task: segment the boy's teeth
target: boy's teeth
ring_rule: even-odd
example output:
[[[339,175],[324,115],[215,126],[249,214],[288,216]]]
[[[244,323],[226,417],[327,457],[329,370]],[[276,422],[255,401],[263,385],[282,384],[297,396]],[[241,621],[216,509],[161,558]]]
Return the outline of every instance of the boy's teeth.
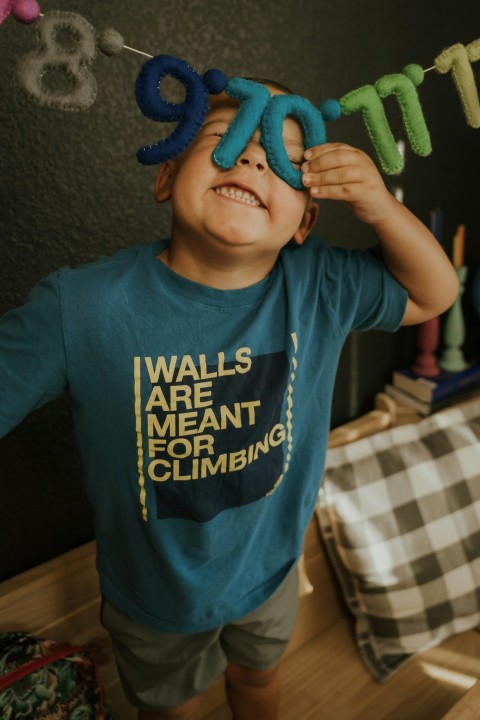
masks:
[[[223,186],[215,188],[215,190],[217,193],[227,197],[231,197],[256,207],[261,207],[261,204],[253,194],[247,191],[242,189],[235,186]]]

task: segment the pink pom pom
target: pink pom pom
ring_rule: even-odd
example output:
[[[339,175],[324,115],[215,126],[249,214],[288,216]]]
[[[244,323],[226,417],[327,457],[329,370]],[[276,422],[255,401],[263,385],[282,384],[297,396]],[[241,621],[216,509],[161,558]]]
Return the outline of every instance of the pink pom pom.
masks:
[[[15,0],[0,0],[0,24],[8,17],[10,13]]]
[[[39,17],[40,11],[40,7],[36,0],[17,0],[13,3],[13,7],[11,11],[12,15],[20,22],[27,24],[34,22]]]

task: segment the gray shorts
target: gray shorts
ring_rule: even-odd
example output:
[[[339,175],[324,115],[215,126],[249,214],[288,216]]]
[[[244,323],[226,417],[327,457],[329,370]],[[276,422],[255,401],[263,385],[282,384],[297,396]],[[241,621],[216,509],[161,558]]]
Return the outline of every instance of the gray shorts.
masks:
[[[213,630],[195,634],[163,633],[131,619],[117,609],[105,598],[102,604],[101,623],[111,635],[118,671],[127,698],[137,709],[163,712],[178,707],[205,690],[223,673],[229,660],[254,669],[265,669],[273,667],[278,663],[285,650],[295,625],[298,603],[298,572],[296,566],[271,597],[257,609],[236,621]]]

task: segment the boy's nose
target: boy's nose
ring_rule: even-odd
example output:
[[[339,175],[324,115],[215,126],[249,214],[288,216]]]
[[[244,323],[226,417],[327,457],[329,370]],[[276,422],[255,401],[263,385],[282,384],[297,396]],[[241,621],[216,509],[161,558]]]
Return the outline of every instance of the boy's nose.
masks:
[[[237,161],[237,165],[243,166],[247,165],[258,170],[260,172],[264,172],[268,171],[268,165],[265,152],[263,148],[259,142],[255,140],[251,140],[240,155]]]

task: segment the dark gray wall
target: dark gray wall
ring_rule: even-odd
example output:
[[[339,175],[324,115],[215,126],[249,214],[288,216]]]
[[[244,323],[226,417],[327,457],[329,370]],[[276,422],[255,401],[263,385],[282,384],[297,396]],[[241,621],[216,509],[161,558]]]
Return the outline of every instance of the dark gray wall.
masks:
[[[139,166],[134,155],[138,147],[159,137],[159,127],[143,117],[135,103],[133,87],[143,59],[127,51],[112,59],[99,54],[93,69],[98,81],[98,100],[88,111],[70,115],[41,108],[27,102],[13,80],[18,59],[32,50],[33,28],[21,26],[10,17],[0,28],[0,125],[1,209],[0,313],[20,303],[36,281],[59,266],[78,264],[129,245],[169,235],[170,211],[153,203],[151,189],[156,169]],[[112,26],[123,35],[127,44],[153,54],[168,53],[185,58],[200,72],[219,66],[227,74],[275,77],[316,102],[328,96],[336,97],[415,61],[427,68],[444,47],[480,37],[480,3],[476,0],[459,0],[455,3],[429,0],[272,0],[262,2],[213,0],[152,0],[148,3],[45,0],[43,10],[71,10],[84,16],[99,30]],[[81,488],[81,470],[74,442],[68,396],[33,414],[0,443],[1,504],[0,509],[0,580],[92,538],[92,517]],[[386,178],[389,187],[399,183],[404,187],[406,204],[427,223],[430,209],[439,206],[445,211],[445,244],[449,251],[454,230],[461,221],[468,226],[466,262],[473,271],[479,264],[480,225],[478,168],[480,131],[467,127],[451,78],[429,72],[420,91],[434,149],[430,158],[417,158],[408,150],[406,172],[398,179]],[[409,363],[415,355],[415,329],[406,328],[393,335],[375,332],[353,335],[342,356],[332,418],[334,426],[372,408],[373,394],[381,389],[394,368]],[[317,230],[332,244],[367,247],[374,239],[369,229],[359,225],[342,205],[323,203]],[[371,150],[361,119],[353,115],[331,126],[329,140],[341,140]],[[470,356],[479,351],[479,324],[465,298],[468,336],[465,347]],[[398,137],[403,136],[398,108],[387,100],[389,117]]]

